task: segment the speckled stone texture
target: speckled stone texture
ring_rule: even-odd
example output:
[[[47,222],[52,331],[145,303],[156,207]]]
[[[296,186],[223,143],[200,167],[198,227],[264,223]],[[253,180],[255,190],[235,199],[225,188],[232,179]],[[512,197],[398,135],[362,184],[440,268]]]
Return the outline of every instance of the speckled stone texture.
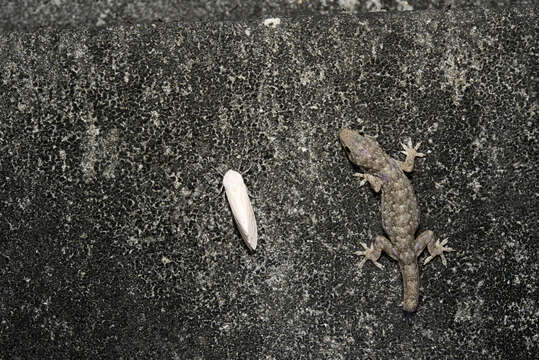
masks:
[[[117,24],[149,22],[236,21],[255,20],[271,17],[286,17],[311,16],[344,13],[354,14],[379,11],[410,11],[417,10],[477,7],[505,7],[526,4],[533,4],[536,0],[386,0],[220,0],[68,0],[0,0],[0,31],[24,30],[31,31],[43,26],[61,27],[82,26],[101,28]]]
[[[285,18],[275,27],[263,25],[263,19],[222,23],[160,23],[88,28],[48,28],[33,32],[0,34],[0,359],[352,359],[531,359],[537,352],[538,215],[537,208],[538,149],[537,100],[537,8],[532,6],[491,10],[481,9]],[[420,268],[421,295],[417,312],[410,325],[401,311],[402,285],[397,263],[383,255],[384,272],[373,266],[358,272],[355,251],[382,231],[379,195],[360,185],[336,135],[342,126],[377,135],[379,144],[395,157],[405,137],[421,142],[426,157],[417,161],[411,177],[421,211],[420,231],[430,228],[439,239],[447,237],[457,252],[449,254],[447,268],[438,260]],[[250,253],[236,228],[221,188],[222,174],[229,168],[240,169],[251,194],[259,229],[258,249]]]

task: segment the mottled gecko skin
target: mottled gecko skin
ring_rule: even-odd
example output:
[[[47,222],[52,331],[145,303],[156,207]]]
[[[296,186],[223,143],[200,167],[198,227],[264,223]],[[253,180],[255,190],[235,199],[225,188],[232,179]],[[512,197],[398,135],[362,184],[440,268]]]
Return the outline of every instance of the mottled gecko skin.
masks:
[[[420,144],[413,147],[410,139],[407,145],[403,145],[407,159],[403,162],[393,159],[384,152],[375,140],[371,137],[361,135],[356,131],[348,129],[342,129],[339,133],[340,141],[346,151],[351,162],[365,169],[365,173],[353,175],[364,177],[360,185],[368,181],[375,192],[382,190],[381,202],[382,225],[389,238],[378,235],[373,244],[369,247],[362,243],[364,250],[354,253],[364,257],[360,263],[360,269],[367,260],[371,260],[377,267],[383,268],[377,261],[383,251],[392,258],[399,262],[403,280],[403,310],[410,313],[417,309],[419,294],[419,274],[417,258],[427,245],[430,256],[425,260],[425,264],[438,255],[441,256],[443,264],[446,265],[445,252],[454,250],[444,246],[448,240],[434,242],[434,235],[432,231],[428,230],[422,233],[415,239],[414,236],[419,224],[419,208],[410,182],[403,171],[409,172],[413,170],[415,157],[421,157],[425,155],[417,152]]]

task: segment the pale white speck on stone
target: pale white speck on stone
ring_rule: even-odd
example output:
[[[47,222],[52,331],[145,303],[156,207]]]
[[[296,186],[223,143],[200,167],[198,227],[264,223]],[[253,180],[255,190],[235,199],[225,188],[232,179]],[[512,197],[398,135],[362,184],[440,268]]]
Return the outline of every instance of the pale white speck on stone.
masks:
[[[278,26],[281,22],[280,18],[269,18],[264,20],[264,25],[268,27],[272,27],[274,28]]]
[[[257,246],[257,226],[252,206],[249,198],[248,191],[241,174],[233,170],[228,170],[223,177],[223,184],[228,201],[238,228],[245,243],[251,250],[255,250]]]

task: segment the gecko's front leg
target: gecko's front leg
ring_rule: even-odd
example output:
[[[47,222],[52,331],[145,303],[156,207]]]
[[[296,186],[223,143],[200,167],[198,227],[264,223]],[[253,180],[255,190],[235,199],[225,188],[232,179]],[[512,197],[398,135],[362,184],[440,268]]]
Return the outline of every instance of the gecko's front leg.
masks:
[[[415,158],[418,157],[422,157],[426,156],[421,152],[417,152],[418,149],[422,142],[418,142],[414,147],[410,138],[407,143],[408,144],[400,143],[404,150],[400,152],[406,155],[405,161],[400,161],[396,160],[400,167],[402,171],[409,172],[413,170]]]
[[[381,190],[383,182],[382,179],[379,178],[370,174],[364,173],[354,173],[353,176],[357,177],[361,177],[364,179],[360,182],[360,186],[363,186],[367,181],[371,187],[375,192],[379,192]]]

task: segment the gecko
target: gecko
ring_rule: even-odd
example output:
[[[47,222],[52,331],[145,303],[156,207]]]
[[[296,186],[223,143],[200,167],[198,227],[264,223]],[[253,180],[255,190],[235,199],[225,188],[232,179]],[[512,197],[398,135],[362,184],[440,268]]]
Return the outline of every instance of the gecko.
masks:
[[[357,131],[349,129],[340,129],[339,134],[339,139],[350,161],[354,164],[364,169],[365,173],[357,173],[353,175],[361,178],[360,187],[367,182],[375,192],[381,192],[381,204],[382,226],[389,239],[380,235],[376,236],[375,240],[368,248],[365,243],[361,243],[364,251],[358,251],[353,254],[364,257],[360,260],[359,269],[369,260],[379,268],[384,268],[378,261],[382,251],[399,263],[403,281],[403,310],[409,314],[416,311],[419,297],[419,272],[417,259],[424,249],[428,247],[429,255],[423,263],[426,264],[439,255],[445,267],[447,263],[443,252],[455,251],[451,248],[446,246],[448,239],[434,241],[434,232],[427,229],[414,239],[419,223],[419,207],[411,184],[404,172],[409,172],[413,170],[415,157],[424,157],[424,154],[417,151],[421,143],[414,147],[410,138],[406,145],[402,143],[406,157],[405,161],[395,160],[385,153],[373,137],[362,135]]]

